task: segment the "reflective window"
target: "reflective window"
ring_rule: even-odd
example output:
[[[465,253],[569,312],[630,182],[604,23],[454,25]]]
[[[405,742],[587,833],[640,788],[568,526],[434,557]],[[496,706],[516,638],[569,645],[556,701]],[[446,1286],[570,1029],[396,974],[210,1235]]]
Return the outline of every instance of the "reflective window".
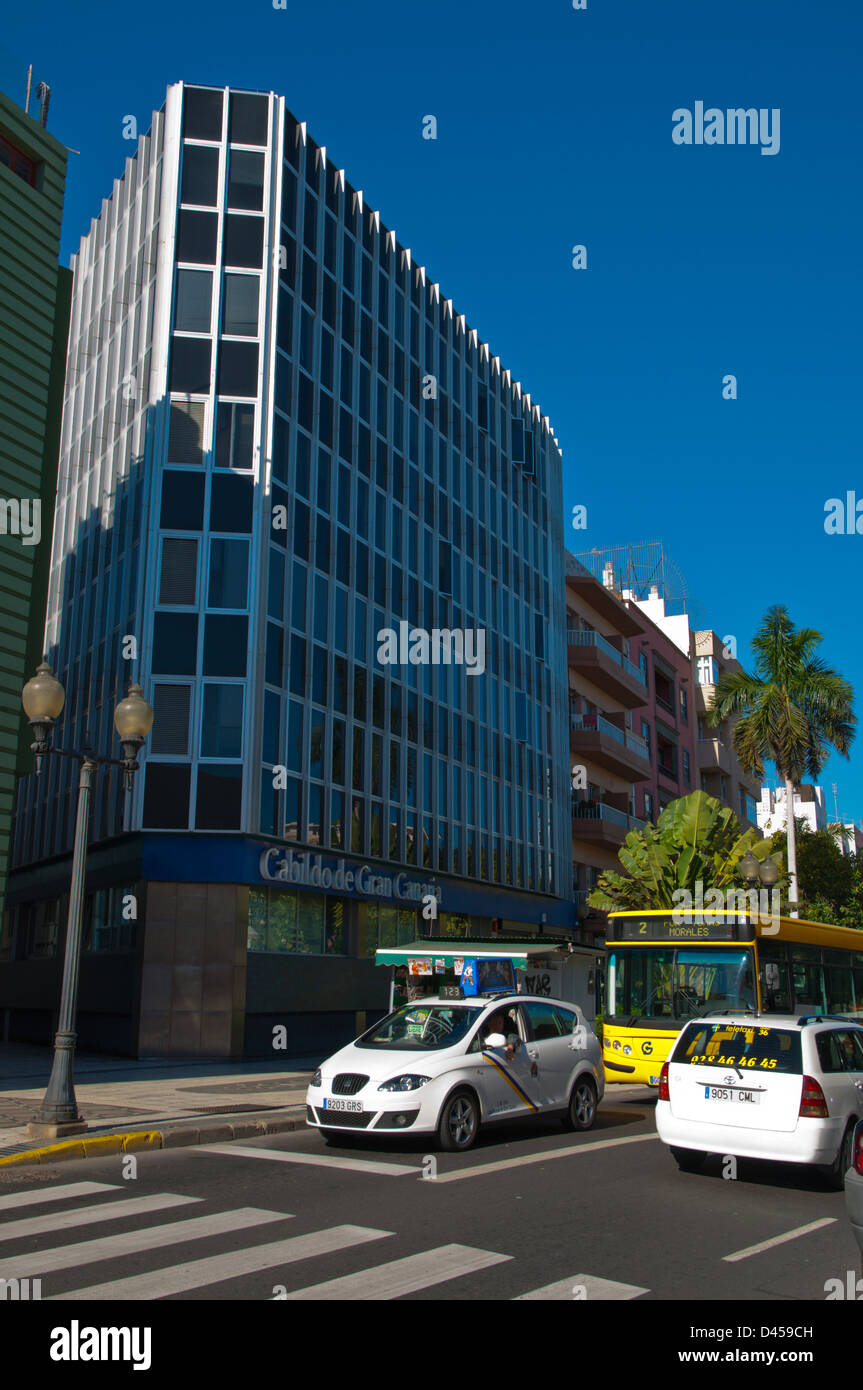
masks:
[[[213,538],[210,543],[210,556],[208,602],[209,608],[242,609],[247,608],[248,590],[249,547],[248,541]]]
[[[244,677],[246,672],[248,633],[248,619],[244,617],[215,614],[210,614],[205,619],[203,674],[211,676]],[[158,615],[173,617],[186,615]]]
[[[201,733],[201,757],[242,758],[242,734],[244,685],[220,685],[205,683],[203,690],[203,707]]]
[[[224,234],[224,264],[232,266],[261,268],[263,260],[263,239],[264,223],[262,218],[229,213],[225,215]],[[192,215],[201,217],[210,215],[201,213]],[[188,257],[178,257],[178,259],[192,259]],[[205,259],[202,256],[193,259]]]
[[[217,207],[218,198],[219,149],[211,146],[200,146],[185,144],[183,148],[183,162],[181,182],[181,203],[210,207]]]
[[[211,486],[210,521],[210,530],[214,532],[224,531],[250,533],[252,528],[252,481],[251,477],[227,473],[213,474]]]
[[[222,330],[223,334],[253,337],[257,335],[258,325],[259,277],[255,276],[227,273],[224,277],[224,289],[222,313]],[[180,272],[180,274],[200,274],[200,272]]]
[[[252,342],[223,340],[220,344],[217,388],[219,395],[236,395],[252,397],[257,396],[258,376],[258,344]]]
[[[200,764],[198,769],[195,825],[198,830],[227,830],[240,828],[242,803],[242,764]]]
[[[198,333],[209,333],[211,323],[212,272],[180,269],[177,272],[174,328],[179,331]]]
[[[248,144],[262,146],[268,144],[269,100],[267,96],[243,92],[231,92],[229,103],[229,142],[233,144]]]
[[[176,251],[177,262],[187,262],[209,264],[215,264],[217,243],[218,219],[216,213],[198,211],[182,210],[178,213]]]
[[[189,472],[185,470],[168,469],[163,473],[160,524],[162,529],[179,530],[202,530],[203,521],[204,479],[202,474]]]
[[[183,137],[217,141],[221,139],[222,125],[223,91],[191,87],[185,87],[184,92],[183,115]]]
[[[151,668],[153,675],[195,675],[197,664],[197,643],[198,621],[197,615],[177,612],[156,613],[154,620],[152,660]]]
[[[219,468],[251,469],[253,465],[254,425],[254,405],[219,402],[217,413],[215,464]]]
[[[161,764],[147,760],[142,770],[146,780],[144,797],[143,824],[145,828],[184,829],[188,828],[189,812],[190,770],[188,764]]]
[[[264,154],[250,151],[230,150],[227,202],[227,207],[260,210],[263,206]]]
[[[170,381],[170,390],[177,393],[188,394],[207,394],[210,389],[211,354],[211,340],[202,338],[184,338],[175,335],[172,339]]]

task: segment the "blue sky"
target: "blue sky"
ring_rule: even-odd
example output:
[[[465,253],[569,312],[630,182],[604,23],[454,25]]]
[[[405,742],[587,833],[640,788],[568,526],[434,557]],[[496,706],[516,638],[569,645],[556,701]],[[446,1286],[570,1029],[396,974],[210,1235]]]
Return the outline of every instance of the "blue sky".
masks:
[[[705,624],[735,637],[745,665],[751,636],[770,603],[786,603],[795,621],[824,633],[823,655],[863,692],[863,651],[858,641],[862,536],[824,534],[825,501],[863,488],[857,401],[861,376],[861,210],[859,77],[863,15],[846,0],[724,0],[589,0],[583,12],[566,0],[412,3],[396,0],[320,0],[275,11],[270,0],[152,3],[144,7],[44,0],[36,12],[20,7],[6,18],[5,43],[52,85],[49,129],[71,149],[62,260],[74,251],[132,148],[122,137],[123,118],[132,113],[144,131],[169,82],[178,80],[280,91],[308,128],[549,415],[564,453],[564,519],[578,502],[588,508],[588,531],[566,533],[573,551],[662,538]],[[671,139],[673,110],[709,106],[781,109],[781,147],[774,157],[748,146],[676,146]],[[832,758],[821,778],[831,814],[835,779],[842,819],[863,819],[863,732],[850,761]],[[438,140],[422,140],[422,117],[437,116]],[[571,268],[574,244],[587,245],[588,269]],[[722,377],[738,378],[738,400],[722,400]]]

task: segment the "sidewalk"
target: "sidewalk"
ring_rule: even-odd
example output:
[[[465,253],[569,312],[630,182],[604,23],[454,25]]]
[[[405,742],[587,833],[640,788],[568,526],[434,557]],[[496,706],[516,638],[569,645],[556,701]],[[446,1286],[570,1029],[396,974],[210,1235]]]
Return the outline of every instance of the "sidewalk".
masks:
[[[0,1169],[12,1172],[23,1162],[50,1162],[140,1148],[170,1147],[281,1132],[305,1126],[305,1094],[309,1078],[322,1058],[198,1062],[193,1059],[135,1060],[90,1053],[75,1055],[75,1089],[80,1112],[89,1123],[86,1133],[57,1141],[33,1140],[24,1129],[41,1104],[51,1071],[52,1049],[22,1044],[0,1043]]]

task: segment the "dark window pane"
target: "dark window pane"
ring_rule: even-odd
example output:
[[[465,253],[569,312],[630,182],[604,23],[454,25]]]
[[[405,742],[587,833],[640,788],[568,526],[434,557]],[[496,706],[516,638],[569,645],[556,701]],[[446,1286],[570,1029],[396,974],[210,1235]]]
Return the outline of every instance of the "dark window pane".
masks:
[[[244,677],[246,673],[248,621],[245,617],[222,615],[207,615],[205,622],[203,674],[210,676]],[[173,617],[186,615],[169,615]]]
[[[203,525],[204,475],[183,470],[168,469],[163,473],[160,525],[162,529],[200,531]]]
[[[238,92],[231,92],[229,104],[229,142],[235,144],[266,145],[268,137],[268,118],[269,100],[266,95]]]
[[[222,330],[225,334],[251,337],[257,335],[258,329],[259,278],[255,276],[226,273],[224,279]],[[184,272],[188,274],[200,274],[200,272]],[[207,328],[198,331],[208,331],[209,321]]]
[[[146,780],[143,815],[143,823],[146,828],[183,829],[188,828],[189,810],[190,771],[189,765],[161,764],[148,761],[143,769]]]
[[[207,339],[175,337],[172,338],[170,391],[186,394],[205,394],[210,391],[211,340]]]
[[[239,829],[241,822],[242,794],[242,764],[215,765],[201,764],[198,770],[195,828],[206,830],[218,830]]]
[[[215,264],[216,258],[218,214],[200,211],[181,210],[178,214],[176,252],[176,261],[209,264]]]
[[[217,411],[215,462],[217,467],[240,469],[252,469],[253,463],[254,405],[220,402]]]
[[[292,351],[293,296],[280,284],[278,295],[277,330],[277,346],[290,355]]]
[[[249,555],[249,545],[247,541],[214,538],[210,544],[210,560],[208,602],[209,608],[245,609],[247,604]]]
[[[267,623],[265,680],[268,684],[280,687],[284,687],[284,633],[281,627],[273,623]]]
[[[209,333],[211,321],[212,271],[177,270],[175,315],[174,330],[198,333]]]
[[[242,732],[244,685],[216,685],[204,683],[204,692],[201,737],[201,757],[242,758]]]
[[[230,150],[227,207],[260,210],[263,206],[264,155],[250,151]]]
[[[294,230],[296,225],[297,203],[297,178],[290,169],[285,167],[283,173],[281,221]]]
[[[219,141],[221,139],[222,123],[223,91],[219,90],[212,90],[187,86],[184,90],[183,130],[184,137]]]
[[[225,217],[224,246],[224,264],[232,266],[261,268],[263,259],[263,234],[264,224],[262,218],[228,213]],[[191,214],[199,216],[208,216],[208,214]],[[190,259],[185,257],[177,259]]]
[[[250,533],[252,528],[252,478],[227,473],[213,475],[211,487],[210,522],[210,530],[214,532],[220,531]]]
[[[176,613],[157,613],[154,619],[152,665],[152,674],[157,675],[195,675],[197,662],[197,641],[198,619],[196,614]]]
[[[183,164],[181,186],[181,203],[210,207],[218,206],[218,192],[219,150],[216,148],[186,144],[183,148]]]
[[[217,391],[221,395],[236,395],[253,397],[257,395],[258,373],[258,343],[223,340],[220,344]]]

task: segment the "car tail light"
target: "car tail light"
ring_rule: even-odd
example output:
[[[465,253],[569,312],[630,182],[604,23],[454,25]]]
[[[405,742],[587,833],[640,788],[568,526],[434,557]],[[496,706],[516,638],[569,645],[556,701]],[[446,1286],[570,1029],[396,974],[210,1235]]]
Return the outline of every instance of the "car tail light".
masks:
[[[852,1161],[852,1166],[857,1173],[863,1176],[863,1125],[858,1124],[855,1129],[853,1154]]]
[[[670,1101],[669,1084],[669,1063],[665,1062],[662,1066],[659,1080],[658,1099],[661,1101]]]
[[[799,1117],[827,1118],[829,1114],[825,1096],[819,1083],[812,1077],[804,1075],[799,1113]]]

